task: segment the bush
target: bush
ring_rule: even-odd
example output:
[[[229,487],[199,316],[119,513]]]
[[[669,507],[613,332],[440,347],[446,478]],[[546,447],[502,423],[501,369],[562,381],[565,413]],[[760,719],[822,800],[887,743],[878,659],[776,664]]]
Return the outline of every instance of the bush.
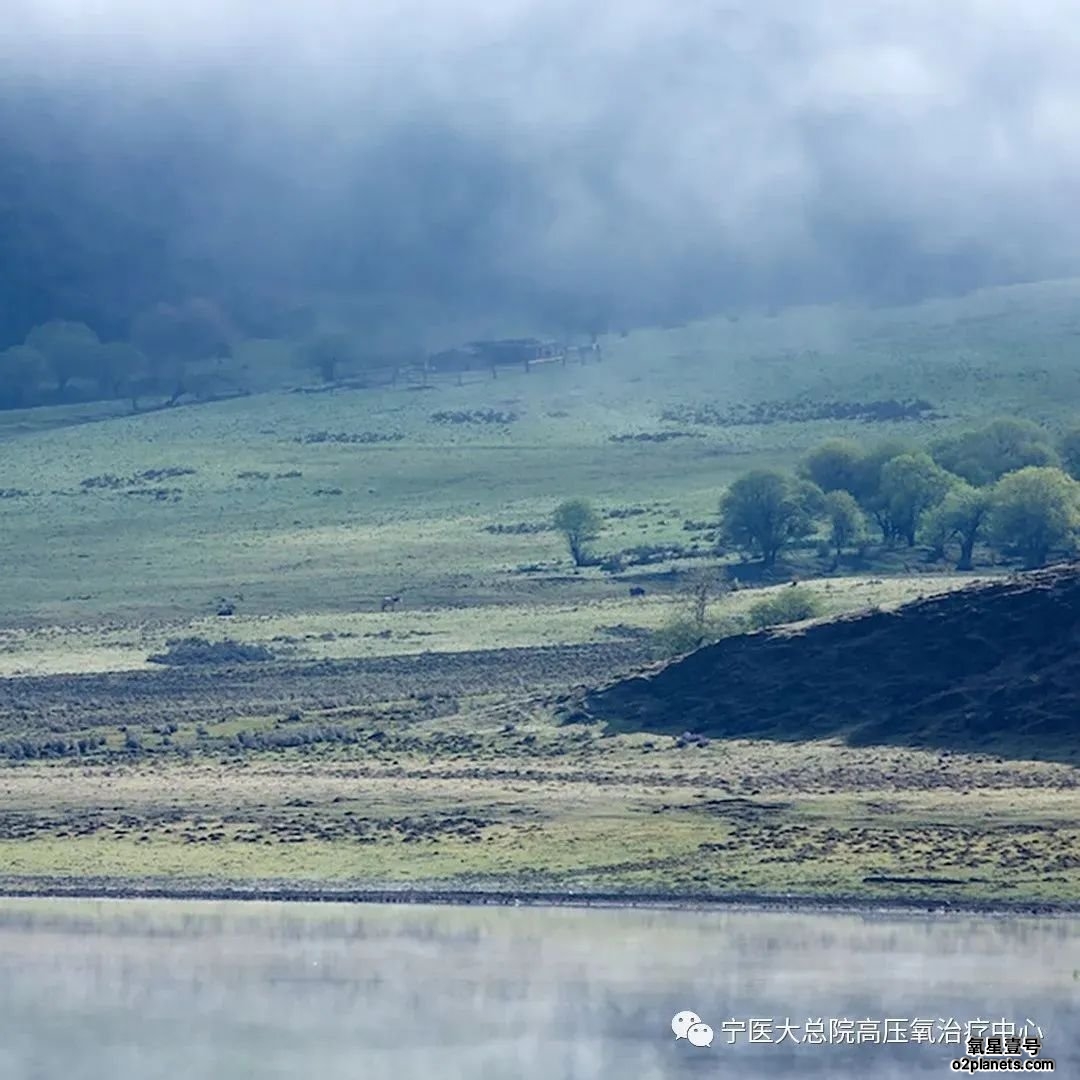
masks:
[[[733,617],[709,619],[702,623],[692,616],[683,614],[673,619],[665,626],[653,632],[651,644],[652,650],[658,659],[667,659],[683,655],[724,638],[740,633],[744,628],[742,621]]]
[[[783,624],[799,622],[822,615],[824,606],[820,598],[814,591],[798,586],[778,590],[775,594],[752,605],[746,613],[746,623],[748,627],[755,630]]]
[[[179,639],[168,639],[166,652],[148,657],[149,662],[167,665],[181,666],[200,665],[219,665],[241,662],[261,662],[273,660],[275,656],[272,651],[263,646],[242,643],[227,639],[219,642],[212,642],[196,636]]]

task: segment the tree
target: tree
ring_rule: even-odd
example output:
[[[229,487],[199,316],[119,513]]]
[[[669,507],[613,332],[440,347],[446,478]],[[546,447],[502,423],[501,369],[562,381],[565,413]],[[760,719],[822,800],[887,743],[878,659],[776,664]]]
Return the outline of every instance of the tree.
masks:
[[[990,491],[961,482],[949,491],[942,502],[927,514],[923,526],[923,538],[930,543],[932,553],[939,557],[944,557],[947,545],[954,539],[959,540],[960,552],[956,570],[972,570],[974,547],[987,526],[991,512],[992,500]]]
[[[821,444],[806,455],[800,468],[800,475],[818,486],[823,492],[844,491],[854,496],[858,495],[863,477],[864,450],[853,441],[844,439],[832,439]]]
[[[38,386],[47,371],[47,363],[45,358],[38,350],[26,345],[15,345],[0,352],[0,407],[9,408],[19,408],[33,403]]]
[[[728,592],[730,588],[729,581],[714,569],[699,569],[689,574],[683,591],[688,600],[688,611],[690,622],[699,629],[701,635],[704,636],[708,622],[708,607],[710,600]]]
[[[96,356],[100,343],[96,333],[83,323],[60,320],[56,320],[34,327],[28,334],[24,343],[44,356],[55,379],[57,391],[63,392],[72,378],[83,376],[96,379],[95,368]]]
[[[353,345],[348,335],[341,333],[327,333],[319,335],[308,343],[304,350],[303,357],[306,364],[318,372],[323,381],[329,383],[336,379],[341,365],[350,363],[355,359]]]
[[[230,355],[233,330],[215,304],[205,299],[193,299],[179,305],[160,303],[151,309],[141,313],[133,320],[129,336],[132,344],[146,357],[152,370],[171,393],[170,405],[188,392],[189,365],[212,359],[219,359]]]
[[[807,481],[797,479],[777,470],[754,470],[735,480],[721,499],[720,508],[724,538],[731,544],[753,554],[760,554],[764,567],[773,567],[781,550],[793,540],[810,535],[813,531],[815,518],[821,514],[823,494],[817,486]]]
[[[1072,478],[1080,480],[1080,428],[1074,428],[1064,434],[1059,445],[1059,452],[1062,466]]]
[[[861,507],[872,516],[881,531],[883,542],[888,544],[902,534],[893,516],[889,500],[882,490],[883,471],[886,465],[895,458],[914,452],[909,444],[896,440],[889,440],[879,443],[863,454],[858,462],[853,494]]]
[[[865,522],[864,516],[853,495],[848,490],[836,489],[828,492],[824,498],[824,515],[829,526],[829,539],[835,554],[833,569],[837,567],[843,549],[859,541],[864,534]]]
[[[133,345],[128,342],[117,341],[105,343],[99,346],[95,363],[96,374],[101,392],[111,398],[118,398],[123,396],[131,381],[145,372],[147,364],[145,356]]]
[[[589,502],[583,499],[573,499],[562,502],[555,510],[553,516],[553,524],[566,540],[575,566],[584,566],[587,561],[586,544],[597,537],[602,524],[601,519]]]
[[[933,560],[944,560],[947,555],[947,549],[950,543],[954,539],[955,533],[942,513],[942,503],[933,508],[924,516],[919,528],[919,540],[926,546],[928,559]]]
[[[1033,568],[1045,565],[1050,552],[1056,549],[1072,549],[1080,526],[1080,484],[1058,468],[1033,466],[1012,472],[1001,478],[993,489],[989,528],[994,545],[1002,549],[1015,549],[1023,559],[1026,567]]]
[[[1058,464],[1058,458],[1043,429],[1029,421],[1011,418],[994,419],[981,428],[935,442],[931,450],[932,456],[944,468],[975,486],[982,486],[993,483],[1007,473],[1029,466],[1049,466]]]
[[[930,509],[942,501],[954,481],[927,453],[918,452],[896,456],[883,465],[881,472],[880,499],[897,534],[905,539],[909,547],[914,547],[921,518]]]

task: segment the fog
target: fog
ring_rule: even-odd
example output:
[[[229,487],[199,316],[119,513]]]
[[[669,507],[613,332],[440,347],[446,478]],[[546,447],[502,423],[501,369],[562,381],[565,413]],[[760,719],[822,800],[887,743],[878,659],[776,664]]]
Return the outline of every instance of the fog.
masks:
[[[898,301],[986,284],[1074,274],[1080,262],[1080,220],[1074,200],[1080,165],[1080,33],[1072,5],[1052,0],[910,0],[853,7],[823,0],[731,2],[632,0],[609,6],[546,0],[392,0],[287,2],[9,0],[0,45],[0,274],[9,285],[0,331],[5,344],[45,317],[81,317],[115,333],[138,307],[193,291],[266,306],[325,293],[400,293],[431,303],[531,310],[539,320],[645,322],[759,304],[823,300]]]

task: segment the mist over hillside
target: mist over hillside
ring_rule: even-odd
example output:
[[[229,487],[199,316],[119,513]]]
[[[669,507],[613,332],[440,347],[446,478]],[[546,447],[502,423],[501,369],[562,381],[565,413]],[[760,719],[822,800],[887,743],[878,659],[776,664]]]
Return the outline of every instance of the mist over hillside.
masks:
[[[1065,4],[1049,0],[883,5],[838,16],[825,1],[668,5],[646,0],[605,8],[548,0],[291,4],[195,0],[178,7],[123,0],[13,0],[0,52],[0,347],[21,341],[30,328],[54,318],[84,321],[103,337],[125,337],[133,316],[158,302],[210,296],[255,336],[302,333],[327,296],[406,296],[418,311],[397,336],[416,338],[431,310],[523,313],[555,331],[650,323],[746,306],[829,300],[888,302],[1076,272],[1079,222],[1071,199],[1080,160],[1078,32]]]

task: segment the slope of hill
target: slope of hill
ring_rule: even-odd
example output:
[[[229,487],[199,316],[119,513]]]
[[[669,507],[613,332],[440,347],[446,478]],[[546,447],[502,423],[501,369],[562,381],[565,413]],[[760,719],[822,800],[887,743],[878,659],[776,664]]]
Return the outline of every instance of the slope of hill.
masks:
[[[614,729],[792,741],[841,737],[852,745],[891,744],[1064,761],[1080,759],[1077,707],[1080,699],[1080,566],[1074,565],[1025,574],[882,611],[729,638],[684,657],[585,694],[582,707],[595,718],[607,720]]]

